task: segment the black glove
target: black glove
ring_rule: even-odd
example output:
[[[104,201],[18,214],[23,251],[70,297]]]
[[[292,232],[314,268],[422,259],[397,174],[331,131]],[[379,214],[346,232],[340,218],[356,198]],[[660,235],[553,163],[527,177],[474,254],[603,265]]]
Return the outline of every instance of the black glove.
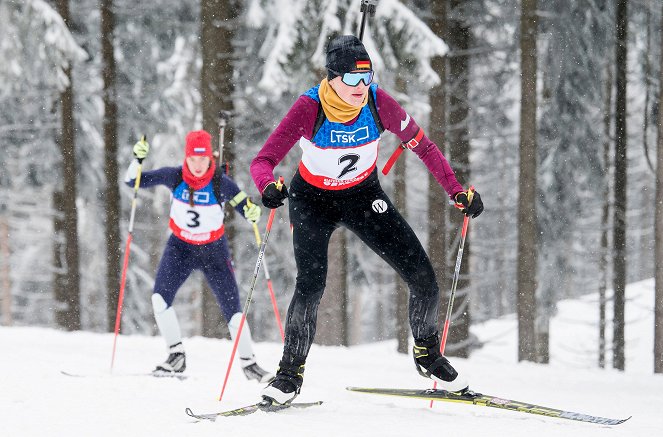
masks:
[[[473,191],[471,203],[468,199],[468,191],[461,191],[455,195],[455,200],[457,205],[462,205],[461,211],[465,214],[474,218],[478,216],[483,212],[484,208],[483,203],[479,194],[477,191]]]
[[[281,189],[279,190],[276,185],[276,182],[272,182],[264,188],[262,195],[262,202],[264,206],[268,208],[273,209],[277,208],[283,205],[283,200],[288,197],[288,192],[287,188],[285,184],[281,184]]]

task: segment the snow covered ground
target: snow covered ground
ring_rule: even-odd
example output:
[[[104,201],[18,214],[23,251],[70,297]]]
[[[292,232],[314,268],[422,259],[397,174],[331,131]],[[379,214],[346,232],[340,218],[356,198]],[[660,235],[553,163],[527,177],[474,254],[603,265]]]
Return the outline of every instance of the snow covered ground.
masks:
[[[475,406],[438,403],[430,410],[427,402],[346,392],[345,386],[427,388],[431,385],[416,373],[410,356],[396,354],[395,342],[390,341],[348,348],[312,346],[300,401],[324,400],[323,406],[271,414],[260,412],[244,417],[219,418],[216,422],[196,422],[183,413],[186,406],[204,414],[234,408],[257,401],[261,385],[246,381],[235,364],[222,402],[217,402],[232,343],[197,337],[186,340],[189,379],[184,381],[129,375],[148,371],[166,355],[160,337],[120,336],[113,376],[108,373],[113,334],[71,333],[39,328],[0,328],[0,435],[7,436],[264,436],[467,436],[545,437],[550,436],[663,436],[663,375],[653,375],[653,280],[629,285],[627,308],[627,369],[624,373],[596,368],[597,309],[596,296],[562,302],[551,328],[551,364],[547,366],[517,362],[515,319],[510,316],[474,327],[474,331],[487,345],[467,360],[453,359],[453,363],[469,375],[472,388],[485,393],[598,416],[620,418],[634,416],[626,423],[613,427],[582,423]],[[280,357],[281,344],[263,343],[256,345],[260,363],[273,371]],[[92,375],[79,378],[62,375],[61,370]]]

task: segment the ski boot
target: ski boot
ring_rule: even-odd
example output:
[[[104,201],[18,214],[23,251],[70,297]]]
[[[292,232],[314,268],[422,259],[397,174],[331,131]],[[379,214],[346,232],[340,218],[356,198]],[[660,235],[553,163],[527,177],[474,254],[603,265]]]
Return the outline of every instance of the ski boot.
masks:
[[[183,346],[181,342],[176,344],[169,347],[169,355],[165,362],[158,365],[153,372],[155,374],[163,373],[167,374],[176,373],[182,373],[186,368],[186,363],[185,354]]]
[[[461,377],[446,358],[440,354],[440,346],[437,334],[422,340],[415,340],[415,344],[413,350],[414,359],[417,370],[422,376],[432,379],[437,382],[441,390],[462,394],[468,391],[469,387],[465,378]]]
[[[275,377],[261,393],[264,400],[274,405],[290,403],[300,392],[301,386],[303,382],[304,364],[304,360],[298,360],[287,362],[282,359],[280,363]]]
[[[245,375],[248,380],[255,380],[261,383],[268,383],[274,380],[274,375],[261,368],[257,363],[254,356],[249,358],[240,358],[241,367]]]

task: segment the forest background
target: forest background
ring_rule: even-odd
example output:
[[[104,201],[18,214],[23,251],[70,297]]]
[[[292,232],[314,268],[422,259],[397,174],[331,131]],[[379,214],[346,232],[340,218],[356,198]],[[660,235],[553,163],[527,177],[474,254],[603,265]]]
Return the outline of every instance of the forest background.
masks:
[[[663,144],[661,137],[661,60],[663,7],[656,0],[382,0],[367,24],[364,41],[374,63],[377,83],[396,97],[446,155],[463,186],[475,185],[487,210],[470,224],[446,353],[465,357],[482,345],[470,332],[470,325],[517,312],[520,359],[546,363],[549,359],[549,322],[559,300],[598,292],[595,350],[596,364],[624,369],[624,284],[656,277],[654,370],[663,373]],[[0,311],[1,324],[56,327],[68,330],[113,331],[132,191],[121,182],[135,143],[144,133],[153,147],[144,169],[181,165],[187,131],[205,128],[218,146],[217,113],[231,110],[223,157],[233,179],[256,200],[260,199],[248,171],[250,161],[297,97],[324,77],[325,45],[334,35],[359,33],[361,0],[159,0],[138,3],[124,0],[0,0]],[[328,285],[319,313],[317,343],[349,345],[397,338],[399,351],[408,352],[406,288],[389,267],[349,232],[338,230],[331,241]],[[414,154],[405,153],[390,175],[380,181],[411,224],[432,258],[442,292],[440,310],[444,318],[462,218]],[[157,334],[149,298],[155,271],[168,235],[169,191],[164,187],[139,192],[123,310],[122,333]],[[182,288],[175,302],[185,336],[226,336],[225,324],[201,274],[195,273]],[[286,208],[280,208],[265,254],[282,319],[292,294],[296,275]],[[252,227],[228,209],[226,220],[242,300],[246,297],[258,252]],[[280,340],[266,285],[260,276],[249,316],[255,340]],[[296,147],[275,170],[289,181],[300,159]],[[382,167],[399,141],[387,132],[377,166]]]

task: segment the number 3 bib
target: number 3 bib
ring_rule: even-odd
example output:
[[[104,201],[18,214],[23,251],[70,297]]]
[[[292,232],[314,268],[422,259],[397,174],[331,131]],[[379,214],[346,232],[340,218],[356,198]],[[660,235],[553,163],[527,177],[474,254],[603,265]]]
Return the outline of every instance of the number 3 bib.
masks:
[[[198,245],[206,244],[217,240],[223,236],[224,232],[223,221],[224,217],[223,210],[214,193],[212,183],[193,193],[194,199],[194,205],[190,206],[188,185],[182,181],[173,192],[173,197],[171,205],[169,226],[174,235],[188,243]]]

